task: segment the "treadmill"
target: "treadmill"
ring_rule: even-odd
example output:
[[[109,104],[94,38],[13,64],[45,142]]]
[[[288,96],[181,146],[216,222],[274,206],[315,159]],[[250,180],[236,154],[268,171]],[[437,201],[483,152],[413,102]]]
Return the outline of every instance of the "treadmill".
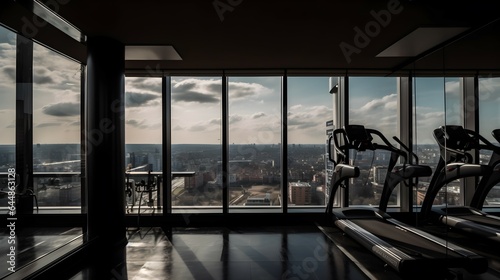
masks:
[[[470,206],[475,208],[481,210],[484,204],[486,197],[492,188],[500,182],[500,147],[492,145],[487,146],[492,152],[490,160],[488,165],[493,168],[491,175],[487,178],[481,179],[471,201]],[[491,132],[493,136],[500,144],[500,129],[496,129]],[[490,216],[496,218],[496,216]]]
[[[441,156],[426,193],[421,209],[422,216],[426,220],[436,220],[453,228],[459,229],[465,232],[482,237],[496,243],[500,242],[500,218],[486,213],[475,207],[467,206],[441,205],[437,206],[433,204],[441,188],[450,182],[459,179],[469,177],[482,177],[476,189],[474,197],[475,205],[479,205],[481,199],[484,203],[486,187],[491,183],[489,179],[499,177],[493,173],[493,166],[498,159],[499,148],[477,133],[456,125],[446,125],[434,130],[434,136],[439,145]],[[472,163],[472,157],[469,152],[478,149],[487,149],[495,151],[488,165],[476,164]]]
[[[386,179],[392,176],[399,177],[399,181],[410,179],[421,176],[430,176],[432,172],[430,167],[407,164],[407,153],[394,147],[380,132],[372,129],[366,129],[361,125],[349,125],[341,129],[336,129],[329,139],[329,151],[333,138],[337,161],[332,158],[332,151],[329,152],[329,158],[335,165],[331,180],[331,191],[326,210],[329,217],[333,219],[336,226],[382,260],[389,267],[396,270],[404,279],[440,276],[443,280],[452,268],[463,268],[472,274],[482,274],[488,269],[487,259],[468,250],[398,221],[382,210],[372,207],[359,207],[333,208],[334,197],[339,187],[346,187],[345,183],[351,178],[359,177],[360,171],[358,167],[348,164],[348,155],[351,150],[361,151],[382,149],[392,152]],[[394,167],[399,158],[403,158],[405,162],[402,167]],[[373,136],[378,136],[384,144],[373,143]],[[383,192],[384,196],[390,194],[388,190]],[[390,188],[389,184],[384,184],[384,190],[386,185]],[[342,140],[343,144],[339,145]]]

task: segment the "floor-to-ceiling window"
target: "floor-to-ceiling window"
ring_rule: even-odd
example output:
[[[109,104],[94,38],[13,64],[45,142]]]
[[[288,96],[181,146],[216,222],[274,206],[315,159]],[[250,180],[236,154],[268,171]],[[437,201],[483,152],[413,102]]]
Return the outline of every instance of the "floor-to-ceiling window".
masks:
[[[418,155],[420,164],[429,165],[434,170],[440,158],[440,151],[437,143],[433,136],[433,131],[444,125],[463,125],[462,105],[461,104],[462,94],[460,78],[454,77],[416,77],[413,83],[414,113],[414,125],[413,129],[414,139],[414,152]],[[448,184],[441,191],[435,201],[436,204],[446,203],[456,205],[463,204],[460,200],[461,186],[460,181],[456,180]],[[414,204],[421,205],[432,177],[421,177],[414,196]]]
[[[81,167],[81,149],[80,145],[82,128],[80,121],[81,111],[81,65],[78,63],[35,43],[33,50],[33,161],[34,183],[33,190],[38,199],[39,206],[81,206],[81,183],[80,179]]]
[[[222,150],[222,123],[221,119],[222,89],[222,77],[178,77],[171,77],[171,105],[169,109],[171,117],[170,131],[171,139],[171,156],[170,154],[172,176],[171,189],[171,195],[173,211],[189,208],[211,208],[221,212],[223,195],[222,180],[222,160],[221,156]]]
[[[399,136],[398,123],[398,99],[397,78],[393,77],[349,77],[349,124],[363,125],[366,128],[374,129],[380,131],[389,141],[393,142],[392,137]],[[369,205],[378,206],[380,199],[390,156],[390,152],[382,150],[375,151],[355,151],[350,156],[351,163],[360,167],[361,173],[359,177],[352,180],[349,186],[349,205]],[[397,196],[398,190],[396,188],[389,203],[391,205],[398,204]],[[374,141],[378,143],[383,143],[376,139]]]
[[[0,191],[8,191],[8,180],[7,176],[9,169],[15,168],[16,159],[15,156],[15,143],[16,97],[16,34],[0,26],[0,69],[3,71],[0,71]],[[3,196],[0,199],[0,206],[7,206],[7,198]]]
[[[228,172],[229,186],[229,208],[241,207],[252,208],[263,206],[270,207],[280,207],[283,202],[281,187],[281,155],[282,107],[281,103],[282,89],[282,77],[246,77],[230,76],[228,80],[228,99],[229,133],[228,137],[229,149],[229,168]]]
[[[125,184],[126,202],[126,212],[131,214],[141,212],[154,212],[161,208],[163,196],[161,191],[163,186],[162,167],[163,169],[162,153],[162,79],[150,77],[126,77],[125,82],[125,156],[126,180]]]
[[[498,146],[500,141],[499,137],[494,137],[492,133],[495,130],[500,129],[500,78],[496,77],[484,77],[479,79],[478,107],[479,113],[479,133],[494,144]],[[489,192],[484,202],[484,207],[498,207],[500,204],[500,184],[496,184]],[[480,164],[488,164],[491,157],[491,151],[482,151],[480,153]]]
[[[326,171],[327,165],[325,146],[329,130],[333,129],[331,125],[333,121],[332,96],[329,92],[329,77],[288,77],[287,94],[287,116],[288,152],[286,156],[288,171],[286,175],[288,179],[288,206],[324,206],[328,176]]]

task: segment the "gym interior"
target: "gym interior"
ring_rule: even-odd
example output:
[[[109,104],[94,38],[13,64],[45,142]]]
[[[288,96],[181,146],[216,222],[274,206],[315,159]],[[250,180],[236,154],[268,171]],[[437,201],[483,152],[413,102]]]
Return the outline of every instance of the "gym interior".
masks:
[[[6,226],[0,237],[0,279],[445,279],[500,279],[500,57],[500,24],[497,5],[492,1],[426,1],[420,0],[290,1],[236,0],[150,1],[6,0],[0,4],[0,215]]]

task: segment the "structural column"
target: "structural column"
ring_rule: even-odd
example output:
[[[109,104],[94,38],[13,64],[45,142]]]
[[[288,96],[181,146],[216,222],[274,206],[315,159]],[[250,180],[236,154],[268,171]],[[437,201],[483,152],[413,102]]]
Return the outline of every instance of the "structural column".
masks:
[[[87,202],[84,209],[87,214],[87,234],[90,241],[96,240],[103,258],[107,257],[109,253],[116,252],[126,244],[125,221],[125,201],[124,184],[125,180],[124,147],[124,56],[125,52],[123,44],[113,39],[104,37],[89,37],[87,43],[88,49],[87,72],[86,125],[85,129],[86,155]]]
[[[19,175],[17,192],[23,193],[28,189],[33,189],[33,138],[33,76],[33,42],[19,34],[17,40],[16,67],[16,171]],[[29,206],[23,206],[22,209],[24,211],[28,210]]]

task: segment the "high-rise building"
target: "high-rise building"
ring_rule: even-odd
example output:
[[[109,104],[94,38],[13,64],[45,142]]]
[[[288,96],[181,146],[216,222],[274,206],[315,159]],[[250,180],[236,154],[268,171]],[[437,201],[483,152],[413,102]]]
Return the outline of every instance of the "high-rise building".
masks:
[[[312,193],[312,189],[310,184],[307,182],[302,182],[298,181],[300,182],[290,182],[289,185],[289,200],[291,204],[300,205],[307,205],[311,204]]]
[[[330,137],[333,133],[334,129],[334,125],[333,120],[330,120],[326,122],[326,134],[325,155],[324,159],[325,161],[325,177],[326,175],[324,186],[325,205],[327,204],[330,194],[331,184],[330,179],[333,173],[334,168],[334,164],[330,159],[330,152],[333,147],[329,147],[329,139]]]

